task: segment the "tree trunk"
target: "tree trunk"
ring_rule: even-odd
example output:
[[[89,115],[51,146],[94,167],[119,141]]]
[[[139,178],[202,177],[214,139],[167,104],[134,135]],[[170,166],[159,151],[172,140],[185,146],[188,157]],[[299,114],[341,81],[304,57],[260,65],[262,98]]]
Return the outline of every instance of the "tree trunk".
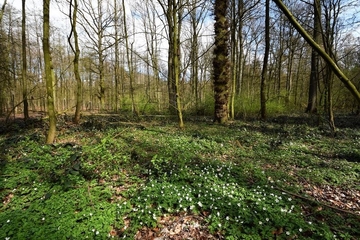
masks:
[[[260,90],[260,100],[261,110],[260,108],[261,115],[261,119],[265,120],[266,118],[266,83],[268,67],[268,63],[270,47],[270,0],[266,0],[266,6],[265,27],[265,48],[263,65],[261,77]]]
[[[310,80],[309,87],[308,104],[306,109],[306,113],[316,113],[317,111],[317,97],[319,81],[319,54],[313,49],[312,48],[311,61],[311,67]],[[321,32],[321,25],[320,27],[321,19],[321,13],[320,0],[314,0],[313,6],[314,12],[314,22],[313,37],[314,41],[318,44],[320,44]]]
[[[78,40],[78,35],[76,27],[77,21],[78,4],[78,0],[74,0],[74,8],[71,14],[72,0],[70,0],[70,10],[69,15],[70,17],[72,13],[72,17],[71,22],[72,32],[74,36],[74,40],[75,48],[72,47],[71,42],[71,35],[70,33],[69,42],[71,47],[75,55],[73,60],[74,68],[74,73],[76,81],[77,90],[76,95],[76,107],[75,114],[73,120],[74,124],[79,124],[81,112],[83,100],[82,95],[82,83],[79,71],[79,64],[80,50]]]
[[[242,60],[238,58],[238,51],[237,53],[238,45],[238,38],[236,32],[237,34],[237,21],[239,21],[239,25],[242,25],[242,19],[240,19],[240,14],[238,17],[237,12],[241,10],[239,5],[237,10],[237,4],[236,6],[235,0],[233,0],[231,6],[231,23],[232,21],[231,28],[231,39],[230,43],[231,47],[231,61],[234,65],[232,69],[231,82],[230,106],[229,108],[230,110],[230,118],[233,119],[235,118],[235,99],[237,84],[237,79],[238,69],[237,67],[241,61]],[[239,32],[239,35],[241,35],[241,32]],[[240,6],[240,1],[239,0],[239,4]],[[238,18],[239,20],[236,19]]]
[[[5,0],[2,6],[0,13],[0,24],[1,26],[3,16],[7,2],[7,0]]]
[[[22,89],[23,105],[24,107],[23,111],[24,117],[25,122],[29,117],[28,101],[27,96],[27,91],[28,93],[27,86],[27,71],[26,42],[26,0],[22,0]]]
[[[290,22],[302,36],[310,45],[326,62],[331,68],[334,73],[351,93],[360,104],[360,94],[356,87],[349,79],[340,69],[331,56],[324,51],[312,38],[300,24],[284,4],[281,0],[273,0],[290,21]]]
[[[49,128],[46,140],[46,144],[50,144],[54,142],[56,131],[56,116],[54,102],[54,83],[51,58],[49,38],[50,36],[50,0],[43,0],[43,49],[45,69],[46,88],[47,98],[47,102],[49,121]]]
[[[215,18],[214,31],[215,29],[215,44],[213,64],[213,71],[214,93],[215,103],[214,122],[220,123],[224,123],[228,121],[228,107],[230,71],[229,55],[228,51],[229,33],[229,25],[227,17],[228,4],[228,0],[215,0],[214,12]]]
[[[168,27],[168,41],[169,45],[168,54],[168,84],[169,106],[169,111],[173,114],[177,114],[180,129],[184,127],[182,112],[181,100],[179,88],[181,63],[180,58],[180,41],[181,23],[183,18],[182,13],[184,7],[184,3],[180,0],[170,0],[165,3],[158,0],[158,2],[163,10],[163,11],[166,16]]]
[[[174,27],[173,31],[174,29],[173,36],[174,34],[173,53],[173,73],[175,85],[174,88],[175,92],[176,108],[178,119],[179,128],[184,128],[184,124],[183,120],[182,111],[181,101],[179,88],[180,76],[180,27],[178,22],[180,18],[176,17],[178,13],[175,10],[173,13]]]
[[[119,50],[119,41],[120,43],[119,36],[119,16],[118,12],[119,10],[117,4],[117,0],[114,0],[114,7],[115,15],[114,19],[115,23],[114,27],[115,35],[115,44],[114,42],[115,58],[114,76],[115,82],[115,112],[117,113],[119,109],[119,85],[120,71]]]
[[[127,61],[129,71],[130,89],[130,94],[132,105],[132,113],[136,116],[140,115],[138,114],[135,102],[134,95],[134,89],[133,85],[134,79],[134,74],[132,57],[130,55],[130,49],[132,52],[132,47],[131,45],[131,50],[128,40],[128,35],[127,28],[125,3],[124,0],[122,0],[123,11],[124,13],[123,14],[124,34],[126,51]]]

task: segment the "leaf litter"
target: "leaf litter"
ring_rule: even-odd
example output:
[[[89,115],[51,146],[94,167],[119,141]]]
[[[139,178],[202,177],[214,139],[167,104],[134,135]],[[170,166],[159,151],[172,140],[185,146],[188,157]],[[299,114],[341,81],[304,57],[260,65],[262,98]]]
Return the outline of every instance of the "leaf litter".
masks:
[[[177,216],[172,215],[160,217],[158,223],[160,227],[153,228],[145,227],[141,229],[137,232],[135,236],[135,240],[179,240],[186,239],[190,240],[194,239],[203,240],[207,240],[224,239],[220,233],[211,234],[208,229],[203,216],[197,215],[189,215],[181,214]]]

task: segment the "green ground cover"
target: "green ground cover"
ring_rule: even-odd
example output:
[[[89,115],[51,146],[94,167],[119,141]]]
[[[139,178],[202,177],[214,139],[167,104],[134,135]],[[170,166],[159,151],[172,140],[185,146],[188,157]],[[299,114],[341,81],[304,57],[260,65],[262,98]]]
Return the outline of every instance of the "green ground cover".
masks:
[[[165,220],[182,216],[201,216],[201,227],[193,221],[186,227],[204,229],[214,238],[235,239],[360,239],[360,163],[360,127],[340,127],[334,137],[326,127],[315,127],[299,121],[236,121],[225,126],[215,125],[208,121],[187,122],[185,130],[178,130],[174,124],[163,120],[145,119],[135,123],[114,117],[89,117],[80,125],[73,125],[65,121],[61,122],[57,142],[52,145],[44,145],[43,123],[35,122],[26,126],[14,124],[0,134],[0,198],[2,202],[0,210],[0,239],[122,239],[135,239],[141,230],[153,233],[149,239],[166,234],[161,231],[167,224]],[[181,239],[182,228],[177,237],[164,239]]]

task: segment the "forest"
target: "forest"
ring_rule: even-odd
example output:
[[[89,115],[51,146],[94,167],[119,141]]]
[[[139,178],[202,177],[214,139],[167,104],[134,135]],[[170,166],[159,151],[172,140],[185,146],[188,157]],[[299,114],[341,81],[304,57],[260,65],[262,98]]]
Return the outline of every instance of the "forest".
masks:
[[[306,0],[302,1],[278,0],[57,0],[3,0],[0,6],[0,150],[0,239],[187,239],[360,239],[360,234],[360,3],[356,0]]]

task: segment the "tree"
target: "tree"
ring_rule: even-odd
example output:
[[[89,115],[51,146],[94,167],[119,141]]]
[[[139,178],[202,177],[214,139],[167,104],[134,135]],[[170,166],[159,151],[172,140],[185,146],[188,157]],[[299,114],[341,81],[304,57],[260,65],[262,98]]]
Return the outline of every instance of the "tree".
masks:
[[[213,75],[214,91],[215,105],[214,122],[221,123],[227,122],[228,118],[228,109],[229,87],[229,81],[230,77],[229,73],[230,68],[228,48],[229,36],[229,23],[227,17],[228,4],[228,0],[215,0],[214,10],[215,20],[214,28],[215,34],[215,43],[213,63]]]
[[[132,113],[136,116],[138,116],[138,114],[135,102],[134,95],[134,85],[133,87],[134,81],[134,70],[132,54],[131,52],[130,54],[130,50],[132,53],[133,49],[131,44],[131,48],[130,48],[128,32],[127,30],[126,13],[125,3],[124,0],[122,0],[123,13],[124,33],[126,51],[126,55],[128,68],[130,85],[130,94],[132,106]]]
[[[316,113],[317,111],[317,96],[319,84],[319,71],[320,73],[319,64],[319,54],[315,51],[317,50],[312,49],[311,58],[311,64],[310,81],[309,85],[308,104],[306,110],[307,113]],[[314,0],[313,5],[313,9],[314,13],[313,18],[313,37],[314,41],[318,44],[320,44],[321,38],[321,11],[320,0]]]
[[[77,85],[76,100],[76,107],[75,114],[73,120],[74,124],[79,124],[81,111],[83,101],[82,94],[82,81],[80,76],[79,67],[79,62],[80,52],[78,36],[77,29],[77,20],[78,4],[78,0],[74,0],[74,5],[73,5],[72,0],[70,0],[69,7],[69,14],[71,26],[71,32],[68,38],[69,43],[74,54],[74,58],[73,62],[74,68],[74,73]],[[74,47],[71,42],[71,37],[73,33],[74,37],[74,43]],[[73,10],[72,11],[72,6],[73,6]]]
[[[307,32],[299,23],[292,14],[286,6],[281,0],[273,0],[285,15],[293,26],[302,36],[310,45],[324,60],[329,66],[333,72],[345,86],[360,104],[360,94],[356,87],[345,74],[341,71],[339,67],[329,54],[317,44]]]
[[[82,0],[82,8],[79,12],[81,19],[80,23],[82,26],[87,36],[88,40],[86,46],[96,57],[93,62],[94,67],[90,68],[98,77],[99,88],[96,94],[100,102],[100,110],[104,110],[105,104],[105,94],[106,90],[105,83],[105,79],[106,75],[105,68],[107,56],[108,56],[106,51],[113,46],[113,42],[110,40],[112,35],[109,31],[114,23],[114,14],[109,12],[108,2],[103,0],[92,1]]]
[[[268,63],[270,47],[270,0],[266,0],[266,4],[265,29],[265,48],[263,65],[261,77],[260,90],[260,99],[261,111],[260,109],[261,114],[261,118],[265,120],[266,118],[266,83],[268,67]]]
[[[260,0],[253,0],[249,1],[239,0],[230,0],[230,17],[231,21],[230,30],[230,42],[231,56],[230,56],[232,65],[231,78],[231,85],[230,108],[230,117],[233,118],[235,117],[235,97],[240,95],[242,91],[242,86],[244,82],[244,66],[246,61],[247,53],[251,47],[251,43],[254,39],[250,40],[249,37],[250,37],[249,33],[254,29],[253,25],[264,25],[261,22],[256,20],[261,18],[260,13],[258,6],[259,6]],[[263,31],[254,31],[258,33],[251,36],[256,36]]]
[[[46,144],[50,144],[54,142],[56,131],[56,116],[54,100],[54,78],[53,69],[51,57],[50,46],[50,40],[49,42],[50,34],[50,0],[43,0],[43,50],[45,70],[46,91],[47,95],[47,105],[49,120],[49,128],[46,140]]]
[[[200,99],[199,94],[199,64],[201,39],[201,33],[203,26],[208,14],[208,10],[209,6],[208,6],[206,1],[192,0],[189,2],[190,28],[189,32],[191,33],[190,40],[189,52],[190,76],[191,100],[195,100],[195,111],[198,112]]]
[[[160,51],[159,46],[161,46],[161,40],[159,30],[157,23],[158,18],[156,9],[155,1],[147,0],[145,5],[143,0],[139,3],[137,9],[143,8],[143,18],[145,37],[146,41],[147,53],[148,57],[147,58],[147,70],[149,75],[148,77],[152,76],[155,81],[155,85],[154,94],[153,98],[157,100],[157,110],[160,110],[161,102],[161,93],[160,95],[161,85],[160,74],[164,74],[160,70],[160,65],[159,61],[160,57]],[[149,91],[148,95],[151,100],[151,94]]]
[[[26,39],[26,0],[22,0],[22,89],[23,105],[24,107],[23,112],[24,116],[24,120],[27,120],[29,117],[28,98],[27,95],[28,94],[27,85],[27,60],[26,53],[27,51],[26,46],[27,48]]]
[[[168,41],[169,45],[168,52],[168,80],[169,102],[169,109],[171,113],[176,113],[178,117],[179,128],[183,128],[184,126],[182,113],[181,98],[179,89],[180,75],[181,69],[180,50],[180,39],[181,27],[183,16],[184,4],[183,0],[170,0],[166,3],[160,0],[158,1],[165,15],[167,23],[168,31]]]
[[[7,2],[7,0],[5,0],[2,6],[0,13],[0,24],[1,26],[3,16]]]
[[[119,29],[120,13],[118,5],[118,0],[114,0],[114,49],[115,53],[114,70],[115,90],[115,112],[118,112],[119,108],[119,93],[120,73],[120,50],[119,52],[120,39],[119,34],[120,36]]]

